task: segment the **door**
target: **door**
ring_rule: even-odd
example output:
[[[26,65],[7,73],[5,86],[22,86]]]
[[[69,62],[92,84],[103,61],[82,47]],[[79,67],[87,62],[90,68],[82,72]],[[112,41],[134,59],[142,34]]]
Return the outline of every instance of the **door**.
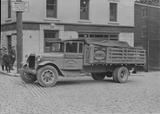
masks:
[[[83,47],[84,43],[80,41],[66,41],[65,44],[65,48],[64,59],[63,66],[63,70],[81,70],[83,65]]]
[[[8,37],[7,35],[7,45],[8,51],[11,50],[12,46],[12,39],[10,38],[12,38],[10,34]]]
[[[160,50],[159,52],[160,48],[160,40],[150,40],[149,43],[149,66],[150,70],[160,70]]]

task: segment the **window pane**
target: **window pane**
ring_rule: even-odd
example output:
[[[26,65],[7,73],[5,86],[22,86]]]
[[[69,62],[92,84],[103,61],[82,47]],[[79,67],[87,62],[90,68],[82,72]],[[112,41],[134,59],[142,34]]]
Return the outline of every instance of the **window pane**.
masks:
[[[46,16],[48,17],[52,17],[56,18],[57,16],[57,0],[47,0],[46,7]]]
[[[81,0],[80,3],[80,19],[89,19],[89,0]]]
[[[79,53],[82,53],[83,51],[83,43],[79,43]]]
[[[58,37],[58,32],[53,30],[44,30],[44,38],[58,38],[57,35]]]
[[[115,21],[113,22],[117,21],[117,3],[110,3],[110,21]]]
[[[56,0],[47,0],[47,4],[56,4]]]
[[[118,35],[110,35],[110,40],[116,40],[117,42],[118,38]]]
[[[45,45],[44,50],[46,52],[59,52],[59,50],[58,50],[57,50],[57,46],[61,44],[55,44],[55,42],[58,37],[58,31],[50,30],[44,30],[44,47]],[[61,47],[58,48],[59,49]]]
[[[63,52],[64,50],[64,44],[59,42],[45,42],[45,52]]]
[[[8,0],[8,18],[11,18],[11,0]]]
[[[69,42],[67,43],[66,44],[66,52],[75,53],[77,53],[77,43]]]

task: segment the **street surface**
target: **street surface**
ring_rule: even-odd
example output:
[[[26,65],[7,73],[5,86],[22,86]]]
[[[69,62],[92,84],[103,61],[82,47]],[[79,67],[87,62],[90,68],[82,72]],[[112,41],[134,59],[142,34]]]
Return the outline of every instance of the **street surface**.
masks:
[[[129,77],[129,81],[124,84],[113,83],[111,79],[106,78],[105,81],[100,82],[92,80],[92,77],[60,78],[60,82],[54,87],[50,88],[45,88],[38,85],[37,83],[33,84],[26,84],[21,81],[20,77],[13,77],[1,74],[0,75],[0,114],[105,114],[116,113],[121,114],[119,113],[125,114],[123,113],[130,114],[145,114],[143,113],[149,114],[151,113],[156,114],[160,114],[160,72],[153,72],[149,73],[140,73],[139,75],[131,76]]]

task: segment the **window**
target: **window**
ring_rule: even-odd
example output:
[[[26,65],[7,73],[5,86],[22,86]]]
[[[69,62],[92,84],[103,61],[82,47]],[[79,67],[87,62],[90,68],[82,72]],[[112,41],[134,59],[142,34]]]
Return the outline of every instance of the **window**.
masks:
[[[141,34],[141,38],[145,38],[146,36],[146,28],[142,28]]]
[[[146,17],[147,15],[147,8],[144,8],[144,6],[141,10],[141,15],[142,17]]]
[[[110,21],[115,22],[117,22],[117,3],[110,3]]]
[[[8,18],[11,18],[11,0],[8,0]]]
[[[88,20],[89,18],[89,0],[80,0],[80,19]]]
[[[47,0],[46,3],[46,14],[47,18],[56,18],[57,16],[57,0]]]
[[[50,30],[44,30],[44,52],[53,52],[60,51],[61,50],[63,46],[59,45],[61,44],[56,44],[55,42],[58,38],[58,31]]]
[[[95,33],[97,32],[87,32],[89,33],[86,32],[82,33],[84,32],[80,33],[79,34],[79,38],[105,38],[107,40],[118,40],[119,38],[119,37],[118,33],[111,33],[99,32]]]
[[[77,43],[73,42],[69,41],[71,42],[66,43],[66,52],[75,53],[77,53]]]
[[[84,45],[83,44],[85,43],[81,42],[69,41],[67,42],[66,43],[66,52],[71,53],[82,53],[83,51],[83,47]]]

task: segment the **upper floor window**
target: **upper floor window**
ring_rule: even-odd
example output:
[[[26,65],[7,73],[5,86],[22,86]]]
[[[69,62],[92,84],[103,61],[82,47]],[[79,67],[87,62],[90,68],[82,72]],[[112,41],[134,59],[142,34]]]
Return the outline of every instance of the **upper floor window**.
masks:
[[[89,18],[89,0],[80,0],[80,19],[88,20]]]
[[[147,8],[143,8],[145,7],[141,8],[141,15],[142,17],[146,17],[147,15]]]
[[[46,0],[46,14],[47,18],[56,18],[57,16],[57,0]]]
[[[117,22],[117,3],[110,3],[110,21],[115,22]]]
[[[11,18],[11,0],[8,0],[8,18]]]

